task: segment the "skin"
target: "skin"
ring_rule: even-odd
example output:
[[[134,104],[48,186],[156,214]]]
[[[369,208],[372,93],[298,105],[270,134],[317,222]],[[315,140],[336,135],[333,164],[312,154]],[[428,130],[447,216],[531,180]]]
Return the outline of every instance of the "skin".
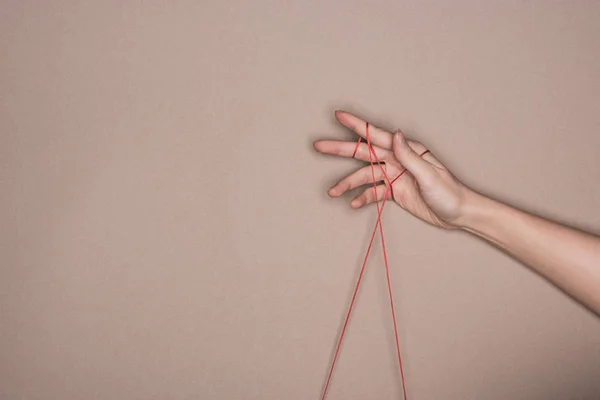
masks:
[[[386,191],[387,185],[381,168],[375,168],[375,180],[369,164],[345,177],[328,190],[330,197],[339,197],[350,190],[368,185],[363,192],[350,202],[351,208],[358,209],[377,201],[382,201],[385,195],[414,216],[436,227],[451,230],[461,230],[477,236],[498,247],[537,273],[596,314],[600,316],[600,238],[595,236],[525,212],[474,191],[460,181],[430,153],[420,156],[426,149],[423,144],[406,139],[400,131],[392,133],[369,124],[370,140],[376,155],[384,164],[384,169],[391,180],[406,169],[405,173],[392,184],[393,195]],[[357,143],[334,140],[319,140],[313,144],[319,153],[352,158]],[[346,112],[336,111],[336,118],[344,126],[366,139],[366,121]],[[363,142],[356,151],[355,159],[370,162],[368,145]],[[380,183],[375,191],[372,186],[374,181]]]

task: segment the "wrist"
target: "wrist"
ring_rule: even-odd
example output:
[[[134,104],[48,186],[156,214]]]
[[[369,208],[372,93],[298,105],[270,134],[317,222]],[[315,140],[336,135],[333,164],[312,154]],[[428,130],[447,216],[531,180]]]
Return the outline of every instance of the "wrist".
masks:
[[[461,216],[456,222],[458,228],[467,231],[474,233],[483,233],[485,226],[489,224],[494,215],[494,211],[499,207],[499,203],[492,199],[474,191],[468,188],[466,188],[461,206]]]

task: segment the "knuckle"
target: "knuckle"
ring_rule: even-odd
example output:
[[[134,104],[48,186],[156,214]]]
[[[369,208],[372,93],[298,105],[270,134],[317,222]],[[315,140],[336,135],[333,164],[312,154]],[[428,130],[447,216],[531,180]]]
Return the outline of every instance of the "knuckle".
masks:
[[[423,152],[426,148],[425,147],[421,142],[417,141],[408,141],[410,147],[414,152],[419,153]]]
[[[362,169],[361,179],[362,183],[368,183],[372,177],[371,175],[372,173],[369,166]]]

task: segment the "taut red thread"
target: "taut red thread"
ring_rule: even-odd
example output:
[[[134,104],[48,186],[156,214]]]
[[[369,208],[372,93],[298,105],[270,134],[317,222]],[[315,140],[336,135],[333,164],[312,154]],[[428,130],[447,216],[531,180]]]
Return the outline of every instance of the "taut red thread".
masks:
[[[355,157],[359,147],[361,143],[360,137],[359,140],[358,140],[353,153],[352,158],[354,158]]]
[[[332,376],[340,351],[341,346],[355,303],[358,292],[378,227],[380,232],[386,275],[395,339],[404,399],[407,400],[406,388],[397,327],[393,297],[391,286],[391,281],[381,217],[388,196],[393,196],[392,184],[396,182],[406,171],[406,169],[402,170],[398,176],[391,181],[389,179],[386,172],[376,154],[371,144],[369,130],[369,124],[366,122],[366,136],[373,182],[373,186],[377,211],[377,219],[362,265],[352,297],[342,330],[338,341],[321,399],[322,400],[326,398],[330,385]],[[384,176],[387,186],[380,207],[377,194],[377,182],[375,178],[375,163],[372,158],[376,160]],[[352,157],[355,157],[361,142],[359,137]],[[421,158],[430,151],[427,150],[420,154]]]

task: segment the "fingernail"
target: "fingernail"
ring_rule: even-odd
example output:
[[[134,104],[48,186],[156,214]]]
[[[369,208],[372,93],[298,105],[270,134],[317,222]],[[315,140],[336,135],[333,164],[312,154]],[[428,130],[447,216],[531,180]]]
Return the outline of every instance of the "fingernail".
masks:
[[[396,130],[395,135],[396,139],[399,143],[403,143],[404,141],[404,137],[401,132],[400,130]]]

